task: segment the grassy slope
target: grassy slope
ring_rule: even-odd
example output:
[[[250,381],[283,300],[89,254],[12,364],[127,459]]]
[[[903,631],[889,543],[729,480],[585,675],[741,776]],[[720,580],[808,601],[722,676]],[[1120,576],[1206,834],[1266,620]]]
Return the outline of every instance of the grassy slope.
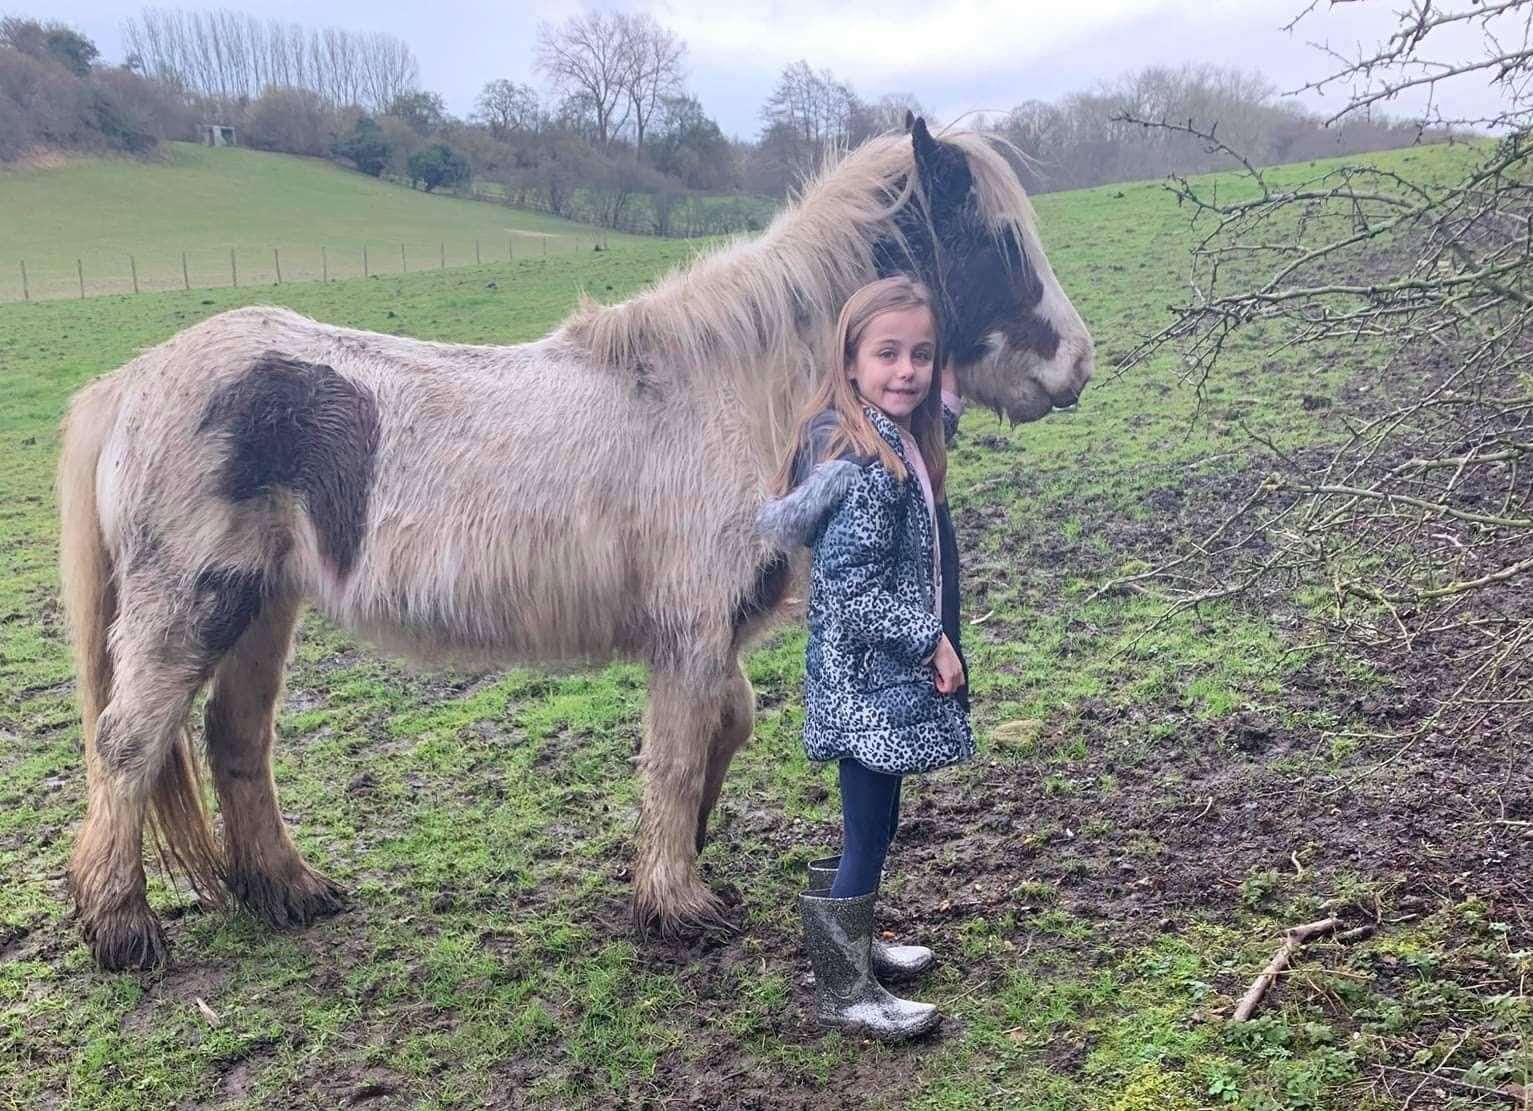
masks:
[[[445,339],[514,341],[541,334],[571,302],[577,285],[618,298],[684,253],[668,243],[611,254],[379,281],[0,308],[0,486],[0,866],[0,1048],[0,1090],[26,1106],[51,1093],[79,1106],[166,1106],[223,1099],[330,1105],[377,1085],[404,1102],[576,1106],[692,1094],[701,1075],[718,1106],[752,1069],[773,1079],[756,1104],[803,1104],[858,1085],[871,1106],[1168,1109],[1235,1102],[1251,1108],[1369,1106],[1349,1085],[1364,1047],[1342,1040],[1298,997],[1238,1038],[1204,1019],[1229,1003],[1210,994],[1265,962],[1274,931],[1359,877],[1312,870],[1303,883],[1262,879],[1238,924],[1192,915],[1171,935],[1103,949],[1050,883],[1023,881],[1000,913],[945,918],[915,907],[947,959],[919,997],[939,1000],[956,1020],[940,1043],[887,1050],[814,1033],[793,934],[800,862],[834,840],[832,779],[806,766],[797,742],[802,636],[788,633],[750,661],[761,708],[756,740],[736,764],[704,865],[743,888],[747,934],[721,951],[638,946],[621,928],[636,790],[627,763],[640,729],[643,673],[629,666],[574,678],[421,676],[362,650],[315,618],[304,623],[281,727],[277,781],[301,847],[356,895],[356,910],[299,935],[270,936],[238,914],[189,915],[171,922],[175,969],[145,979],[94,974],[65,914],[61,872],[83,804],[75,720],[54,592],[51,480],[57,414],[75,386],[197,318],[233,305],[268,299],[347,324]],[[1111,554],[1108,523],[1148,516],[1145,494],[1241,466],[1247,442],[1232,425],[1235,407],[1291,445],[1324,433],[1301,410],[1301,394],[1334,388],[1348,368],[1263,363],[1254,347],[1241,394],[1214,395],[1211,418],[1188,431],[1193,402],[1164,365],[1097,386],[1079,412],[1011,431],[982,412],[966,417],[951,482],[964,540],[969,614],[996,613],[971,633],[982,759],[951,777],[976,795],[1017,768],[1036,793],[1097,792],[1104,823],[1123,800],[1110,781],[1079,783],[1071,724],[1084,704],[1182,706],[1181,716],[1153,718],[1116,755],[1127,767],[1176,742],[1161,723],[1214,720],[1270,699],[1290,668],[1275,630],[1253,615],[1217,608],[1169,624],[1128,650],[1158,610],[1153,599],[1082,601],[1092,585],[1064,568],[1030,566],[1054,530]],[[1177,296],[1187,235],[1167,194],[1149,184],[1043,197],[1037,203],[1054,265],[1110,358]],[[1398,1016],[1360,985],[1347,999],[1359,1013],[1375,1006],[1398,1033],[1419,1013],[1479,1014],[1475,1001],[1430,995],[1428,974]],[[1447,924],[1434,916],[1377,944],[1426,968]],[[999,834],[977,827],[946,829],[954,855]],[[1003,832],[1065,851],[1062,831],[1025,828]],[[1497,1003],[1503,1020],[1528,1022],[1526,1000]],[[1072,1069],[1057,1068],[1059,1044],[1083,1046]],[[943,788],[912,783],[912,813]],[[152,896],[163,911],[182,900],[158,882]],[[211,1029],[193,1004],[201,997],[222,1016]],[[1083,825],[1068,835],[1083,845],[1101,830]]]
[[[402,242],[410,270],[439,267],[444,243],[449,267],[473,262],[476,238],[485,261],[505,259],[509,239],[517,253],[541,254],[546,237],[548,251],[590,250],[599,230],[535,213],[427,194],[345,170],[325,161],[239,149],[215,149],[172,142],[165,163],[144,163],[123,159],[77,159],[55,168],[0,171],[0,299],[20,299],[19,260],[27,262],[33,297],[77,295],[76,258],[83,260],[87,293],[129,291],[129,252],[135,256],[142,290],[182,287],[180,253],[186,251],[192,287],[230,284],[229,249],[236,248],[240,284],[266,284],[275,280],[273,248],[280,249],[284,280],[315,279],[321,274],[320,246],[327,247],[332,278],[362,274],[362,245],[367,244],[371,273],[399,273]],[[610,236],[615,244],[631,237]]]

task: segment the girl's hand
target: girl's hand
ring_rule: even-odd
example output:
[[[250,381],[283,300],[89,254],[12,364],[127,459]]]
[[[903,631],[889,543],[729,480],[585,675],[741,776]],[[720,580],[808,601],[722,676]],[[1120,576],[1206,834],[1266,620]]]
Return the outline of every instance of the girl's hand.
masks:
[[[936,687],[939,692],[946,695],[952,694],[965,684],[965,679],[963,667],[955,650],[945,634],[941,638],[931,663],[936,671]]]

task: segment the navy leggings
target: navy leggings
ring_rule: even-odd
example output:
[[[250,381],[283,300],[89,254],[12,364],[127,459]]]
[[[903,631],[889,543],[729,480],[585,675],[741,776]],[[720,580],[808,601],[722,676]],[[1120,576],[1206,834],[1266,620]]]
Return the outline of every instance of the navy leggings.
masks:
[[[869,894],[877,889],[887,850],[897,827],[902,776],[871,771],[851,757],[839,760],[839,776],[843,814],[843,842],[841,859],[830,894],[835,898],[851,898]]]

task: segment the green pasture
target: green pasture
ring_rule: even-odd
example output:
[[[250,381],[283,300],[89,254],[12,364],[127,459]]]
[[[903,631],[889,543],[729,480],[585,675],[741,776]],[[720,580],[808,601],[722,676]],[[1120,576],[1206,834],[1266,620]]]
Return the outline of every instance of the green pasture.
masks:
[[[82,271],[86,295],[131,292],[135,266],[140,290],[273,285],[280,265],[283,282],[363,276],[364,256],[371,276],[475,264],[476,254],[482,263],[591,251],[598,241],[617,250],[638,239],[523,210],[422,192],[343,169],[328,161],[235,148],[210,148],[188,143],[168,143],[159,162],[109,158],[73,158],[46,167],[0,169],[0,300],[22,300],[22,262],[32,299],[79,296]]]
[[[424,674],[373,652],[311,615],[302,625],[279,729],[277,776],[283,807],[303,852],[352,894],[352,910],[297,934],[271,934],[238,912],[201,912],[162,878],[150,890],[173,942],[171,968],[144,976],[96,973],[69,919],[62,872],[85,802],[78,727],[54,577],[56,527],[51,488],[60,413],[76,387],[195,321],[240,304],[275,303],[345,325],[451,341],[515,343],[545,334],[584,292],[617,300],[690,255],[686,243],[629,240],[597,254],[586,230],[482,204],[432,198],[308,165],[302,193],[269,156],[177,146],[173,165],[0,174],[0,255],[192,247],[417,240],[563,236],[582,250],[374,279],[0,305],[0,1048],[0,1106],[821,1107],[1161,1111],[1214,1107],[1378,1111],[1398,1105],[1375,1082],[1383,1065],[1424,1072],[1450,1057],[1471,1086],[1529,1081],[1529,999],[1500,985],[1533,969],[1472,879],[1283,992],[1255,1023],[1233,1030],[1220,1018],[1272,953],[1279,930],[1337,903],[1389,907],[1399,879],[1387,861],[1289,867],[1317,850],[1301,843],[1187,901],[1163,922],[1125,923],[1076,899],[1071,882],[1130,865],[1150,876],[1178,868],[1170,832],[1196,817],[1204,786],[1178,778],[1190,750],[1246,761],[1216,739],[1255,712],[1296,740],[1274,756],[1278,774],[1330,784],[1377,763],[1380,752],[1323,743],[1351,712],[1346,704],[1293,704],[1285,695],[1301,666],[1352,685],[1373,681],[1349,662],[1289,651],[1288,627],[1260,609],[1215,605],[1159,625],[1155,593],[1092,597],[1101,580],[1164,553],[1135,546],[1133,529],[1158,527],[1185,539],[1207,522],[1167,517],[1163,497],[1239,477],[1255,458],[1241,420],[1288,449],[1339,436],[1339,422],[1305,408],[1304,395],[1334,395],[1360,367],[1270,354],[1260,334],[1242,341],[1240,374],[1195,398],[1169,358],[1119,378],[1110,365],[1183,296],[1189,231],[1171,196],[1152,182],[1040,197],[1036,205],[1052,264],[1096,336],[1102,369],[1078,410],[1014,429],[981,410],[965,415],[948,482],[961,536],[979,759],[906,788],[919,856],[895,846],[887,894],[942,954],[939,971],[911,994],[940,1003],[950,1017],[939,1040],[888,1048],[817,1032],[796,921],[804,861],[836,846],[834,774],[806,764],[800,746],[803,634],[789,629],[749,660],[759,708],[756,734],[728,781],[702,865],[711,884],[738,889],[740,937],[678,946],[636,936],[626,926],[645,674],[631,665],[576,676]],[[247,159],[253,185],[187,217],[174,197],[224,189],[222,168]],[[80,227],[22,215],[15,198],[64,195],[78,197]],[[964,863],[985,852],[1016,862],[1006,891],[984,890]],[[1165,817],[1124,843],[1116,823],[1133,807]],[[1087,820],[1066,826],[1047,807],[1064,799],[1086,805]],[[952,878],[945,908],[902,900]],[[1449,1088],[1431,1107],[1479,1107],[1470,1088]],[[1380,157],[1416,168],[1445,155],[1420,149]]]

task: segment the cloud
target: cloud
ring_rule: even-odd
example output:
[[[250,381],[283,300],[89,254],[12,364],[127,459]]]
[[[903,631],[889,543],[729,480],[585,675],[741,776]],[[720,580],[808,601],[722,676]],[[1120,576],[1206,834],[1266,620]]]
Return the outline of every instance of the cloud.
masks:
[[[689,5],[654,3],[648,9],[687,40],[694,57],[775,69],[802,58],[855,83],[884,87],[893,75],[908,79],[1023,65],[1052,51],[1075,46],[1102,28],[1145,11],[1190,6],[1189,0],[1101,0],[1069,5],[1024,5],[1012,0],[954,0],[944,4],[901,2],[878,5],[778,0],[772,3],[733,3],[703,10]]]

